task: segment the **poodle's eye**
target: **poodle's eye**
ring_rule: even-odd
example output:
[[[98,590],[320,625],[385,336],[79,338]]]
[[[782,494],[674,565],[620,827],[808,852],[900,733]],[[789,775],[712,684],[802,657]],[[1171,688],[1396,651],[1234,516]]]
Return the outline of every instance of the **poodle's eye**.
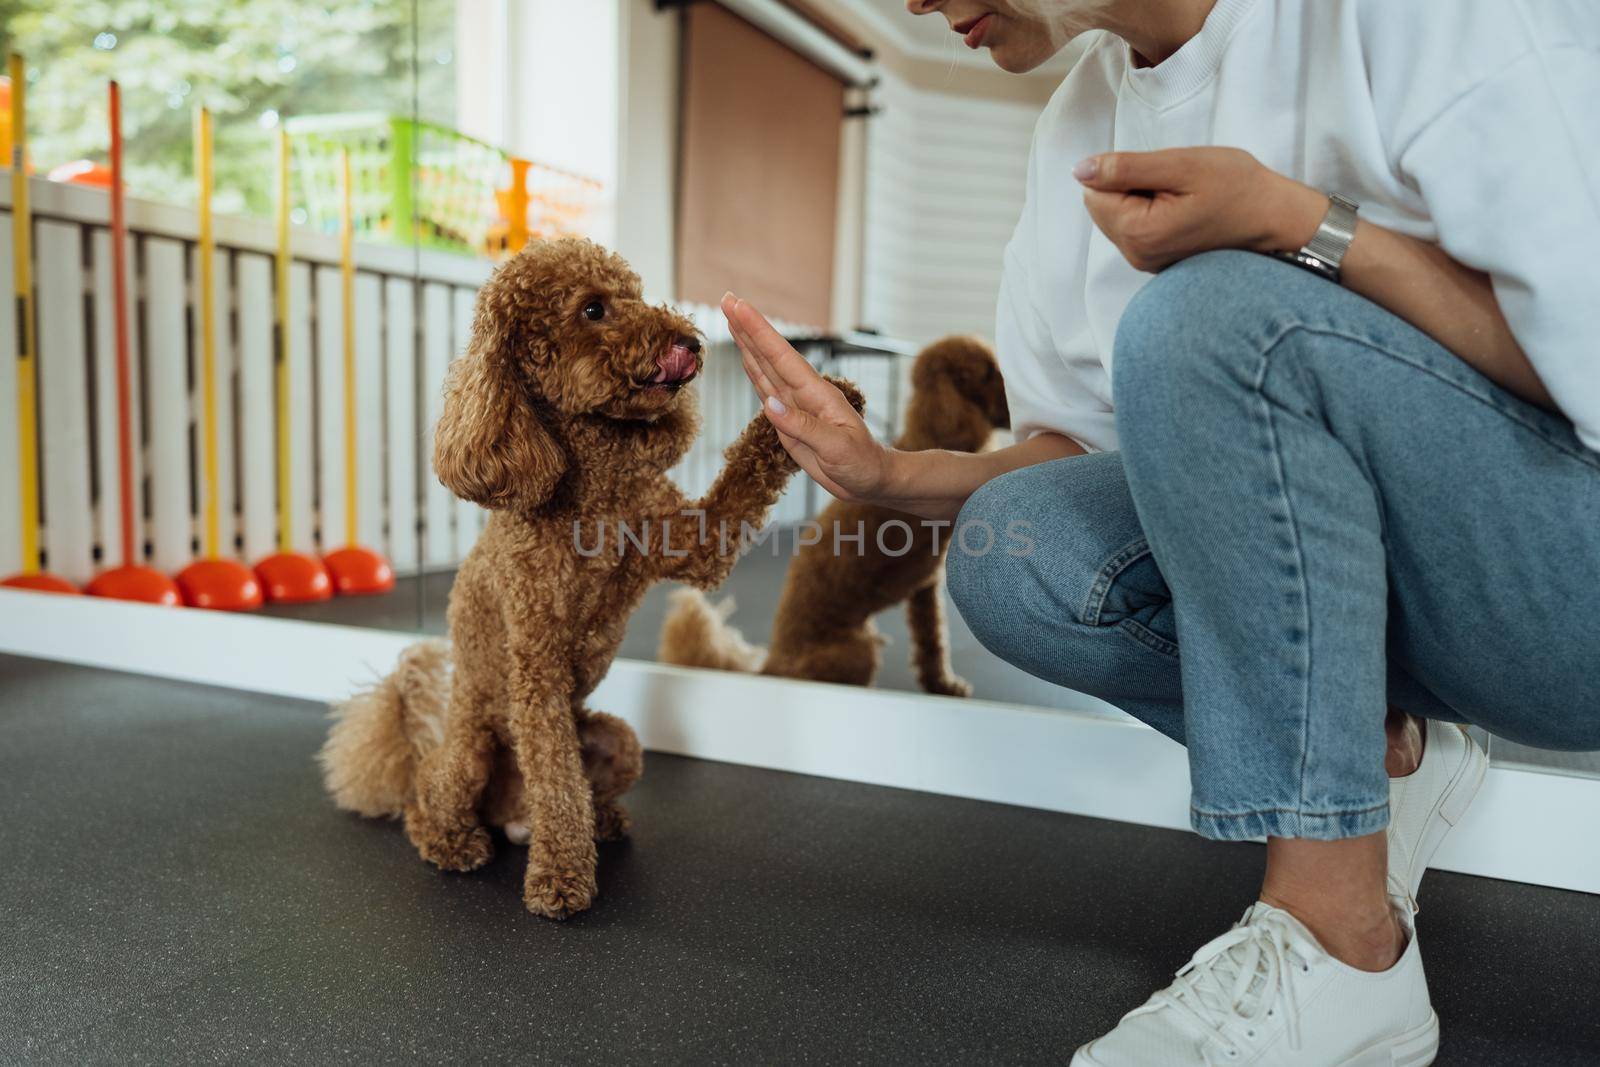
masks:
[[[599,321],[604,318],[606,310],[603,302],[599,300],[592,300],[583,307],[582,312],[585,318],[591,321]]]

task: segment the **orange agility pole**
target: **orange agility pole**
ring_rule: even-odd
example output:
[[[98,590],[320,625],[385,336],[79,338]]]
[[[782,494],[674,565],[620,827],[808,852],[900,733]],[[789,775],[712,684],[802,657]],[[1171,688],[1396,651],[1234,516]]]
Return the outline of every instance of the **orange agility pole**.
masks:
[[[196,269],[201,285],[200,331],[203,422],[201,429],[203,500],[203,558],[189,565],[176,577],[186,605],[221,610],[250,610],[262,605],[262,591],[252,571],[241,563],[220,557],[220,516],[217,427],[214,244],[211,205],[212,183],[212,119],[208,110],[200,106],[195,113],[195,158],[198,193],[199,234]]]
[[[290,216],[289,151],[288,134],[280,127],[276,140],[277,206],[276,217],[275,308],[277,343],[275,366],[278,523],[277,552],[259,561],[254,569],[269,603],[301,603],[328,600],[333,594],[332,582],[322,563],[316,557],[292,551],[292,519],[291,418],[289,391],[290,325],[289,320]]]
[[[38,538],[38,466],[36,412],[36,325],[32,292],[31,215],[26,164],[25,64],[21,55],[12,52],[8,60],[10,86],[12,210],[15,304],[18,319],[17,388],[17,429],[19,444],[19,481],[22,571],[0,581],[0,585],[37,591],[77,594],[78,588],[64,578],[41,571]]]
[[[353,226],[350,160],[348,148],[341,150],[341,223],[340,227],[345,405],[344,445],[346,505],[345,510],[346,532],[345,545],[324,557],[324,562],[332,576],[336,590],[342,595],[376,594],[389,591],[394,585],[394,574],[388,561],[376,551],[357,545],[357,456],[356,423],[357,416],[355,364]]]
[[[110,130],[111,182],[110,186],[112,263],[116,381],[119,504],[121,565],[100,573],[86,588],[91,595],[174,606],[182,602],[177,585],[161,571],[137,562],[133,490],[131,423],[131,381],[127,303],[127,235],[125,217],[120,87],[114,80],[109,83],[108,109]]]

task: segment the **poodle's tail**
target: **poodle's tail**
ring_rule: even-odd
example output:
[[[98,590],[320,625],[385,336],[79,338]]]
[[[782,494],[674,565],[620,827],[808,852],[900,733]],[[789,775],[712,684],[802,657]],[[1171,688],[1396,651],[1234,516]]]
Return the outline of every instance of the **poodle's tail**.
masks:
[[[661,630],[657,661],[669,664],[750,673],[760,671],[766,658],[766,650],[749,644],[738,629],[726,622],[736,606],[730,598],[714,606],[699,590],[683,589],[671,595],[669,609]]]
[[[317,758],[322,767],[325,786],[338,807],[369,817],[399,817],[409,797],[416,766],[422,757],[442,742],[451,684],[450,646],[446,640],[432,639],[408,647],[401,655],[396,669],[372,686],[331,707],[330,716],[334,721],[327,739]]]

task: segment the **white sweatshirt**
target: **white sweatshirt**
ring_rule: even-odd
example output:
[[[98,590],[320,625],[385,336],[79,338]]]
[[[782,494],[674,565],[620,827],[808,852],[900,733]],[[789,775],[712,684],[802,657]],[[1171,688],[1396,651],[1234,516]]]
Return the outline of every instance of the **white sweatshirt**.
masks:
[[[1096,451],[1117,448],[1109,378],[1116,327],[1133,294],[1152,276],[1135,271],[1091,222],[1071,170],[1080,159],[1109,150],[1141,151],[1207,145],[1244,148],[1269,167],[1317,188],[1357,199],[1369,221],[1442,245],[1457,261],[1490,274],[1504,315],[1550,392],[1588,447],[1600,451],[1600,0],[1218,0],[1201,33],[1161,65],[1136,70],[1123,43],[1105,34],[1092,44],[1052,98],[1035,129],[1023,215],[1006,252],[995,335],[1018,439],[1051,429]]]

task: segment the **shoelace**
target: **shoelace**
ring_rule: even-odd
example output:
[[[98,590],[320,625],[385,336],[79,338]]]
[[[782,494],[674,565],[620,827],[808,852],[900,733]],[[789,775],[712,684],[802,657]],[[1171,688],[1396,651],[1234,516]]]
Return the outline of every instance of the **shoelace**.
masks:
[[[1322,950],[1299,935],[1279,913],[1269,912],[1218,937],[1200,948],[1188,964],[1178,971],[1173,985],[1157,993],[1134,1014],[1169,1009],[1196,1026],[1199,1036],[1216,1041],[1231,1060],[1240,1054],[1239,1030],[1253,1037],[1255,1027],[1275,1012],[1274,1004],[1282,992],[1289,1047],[1300,1050],[1299,1014],[1293,983],[1287,980],[1292,967],[1309,972],[1310,964],[1324,957]]]

